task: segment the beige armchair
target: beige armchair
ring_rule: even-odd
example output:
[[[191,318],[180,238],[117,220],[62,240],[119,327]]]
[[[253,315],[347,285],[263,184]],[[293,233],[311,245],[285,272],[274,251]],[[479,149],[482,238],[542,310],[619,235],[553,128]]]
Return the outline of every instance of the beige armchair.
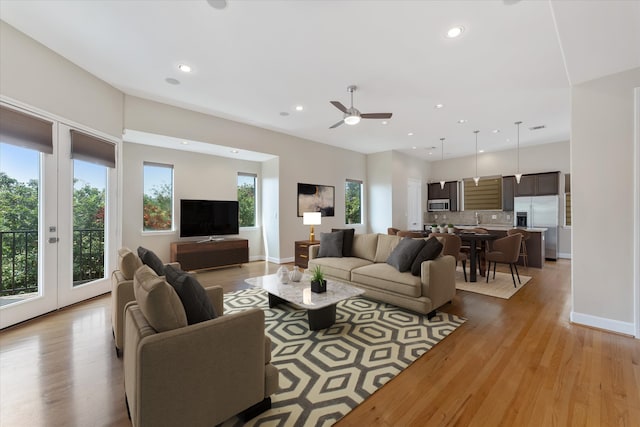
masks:
[[[134,427],[156,427],[169,426],[212,427],[238,414],[244,421],[271,407],[270,395],[278,389],[278,371],[271,363],[271,341],[265,334],[264,312],[256,308],[223,316],[223,289],[217,286],[204,289],[218,316],[214,319],[186,326],[186,315],[179,298],[171,286],[158,276],[153,277],[143,268],[135,273],[136,301],[126,306],[125,323],[124,371],[127,408]],[[157,331],[152,324],[163,332]]]
[[[124,247],[118,250],[118,269],[113,271],[111,277],[112,284],[111,299],[112,312],[111,315],[112,327],[117,357],[121,356],[124,344],[124,314],[125,306],[130,302],[135,300],[133,286],[133,277],[136,270],[143,264],[137,254],[128,248]],[[179,268],[180,263],[169,263]]]

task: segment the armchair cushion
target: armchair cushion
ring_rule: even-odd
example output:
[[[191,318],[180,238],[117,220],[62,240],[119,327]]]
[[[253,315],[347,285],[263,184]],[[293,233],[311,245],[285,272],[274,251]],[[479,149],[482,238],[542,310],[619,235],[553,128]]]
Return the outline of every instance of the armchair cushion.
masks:
[[[425,244],[418,253],[415,258],[411,266],[412,275],[417,276],[421,276],[421,266],[422,262],[434,259],[438,257],[441,252],[443,248],[443,244],[436,238],[430,238],[426,240]]]
[[[140,246],[137,250],[139,256],[143,264],[147,265],[159,276],[164,275],[164,265],[160,258],[152,251]]]
[[[187,317],[180,299],[172,286],[165,282],[163,278],[157,276],[151,268],[145,265],[139,268],[134,275],[134,292],[136,300],[143,314],[153,329],[159,332],[167,331],[187,326]]]
[[[132,280],[135,272],[142,264],[142,262],[139,257],[128,248],[124,247],[118,250],[119,260],[118,264],[118,268],[121,272],[125,280]]]
[[[386,262],[390,265],[394,267],[400,272],[405,272],[411,269],[412,264],[417,254],[418,254],[425,244],[425,240],[419,239],[415,240],[411,238],[403,238],[398,244],[391,253]]]
[[[188,324],[193,324],[212,319],[217,317],[215,310],[205,290],[196,278],[178,268],[168,264],[165,268],[165,274],[167,282],[173,287],[181,301],[187,318]]]

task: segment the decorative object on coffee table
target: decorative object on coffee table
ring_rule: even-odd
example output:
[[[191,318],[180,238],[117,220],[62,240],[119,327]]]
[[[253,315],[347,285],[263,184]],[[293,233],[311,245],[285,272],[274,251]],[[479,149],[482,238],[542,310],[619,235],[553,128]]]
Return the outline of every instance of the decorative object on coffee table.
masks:
[[[294,266],[292,271],[289,273],[289,277],[292,282],[299,282],[302,278],[303,273],[302,272],[298,267],[299,266]]]
[[[285,284],[289,282],[289,272],[286,266],[282,266],[277,270],[277,275],[281,283]]]
[[[322,293],[326,292],[327,286],[326,287],[327,282],[324,278],[324,274],[321,269],[321,268],[318,264],[312,272],[311,281],[311,291],[317,293]]]

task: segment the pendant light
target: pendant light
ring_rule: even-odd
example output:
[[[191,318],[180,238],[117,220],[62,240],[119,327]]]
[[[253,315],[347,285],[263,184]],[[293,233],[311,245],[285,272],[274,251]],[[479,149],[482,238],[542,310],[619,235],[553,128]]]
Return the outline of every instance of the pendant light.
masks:
[[[444,157],[443,156],[444,151],[443,146],[445,138],[440,138],[441,142],[441,159],[442,161]],[[443,191],[445,185],[445,181],[444,180],[440,180],[440,186]]]
[[[519,170],[519,128],[522,121],[517,121],[513,123],[516,124],[517,128],[517,170],[515,176],[517,184],[519,184],[521,180],[522,175]]]
[[[478,175],[478,166],[477,168],[478,162],[478,136],[479,130],[474,130],[475,136],[475,175],[473,178],[475,185],[478,186],[480,178]]]

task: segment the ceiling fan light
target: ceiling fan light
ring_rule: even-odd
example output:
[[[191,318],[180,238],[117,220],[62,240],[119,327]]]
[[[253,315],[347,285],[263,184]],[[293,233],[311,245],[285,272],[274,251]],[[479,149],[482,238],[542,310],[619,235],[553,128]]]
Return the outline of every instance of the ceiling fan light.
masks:
[[[521,179],[522,175],[521,173],[517,173],[516,175],[515,173],[515,176],[517,184],[520,184]]]
[[[478,186],[480,178],[481,177],[473,177],[473,180],[475,184],[475,186]]]
[[[350,125],[355,125],[359,123],[361,119],[359,116],[355,115],[350,115],[344,118],[344,120],[345,124]]]

